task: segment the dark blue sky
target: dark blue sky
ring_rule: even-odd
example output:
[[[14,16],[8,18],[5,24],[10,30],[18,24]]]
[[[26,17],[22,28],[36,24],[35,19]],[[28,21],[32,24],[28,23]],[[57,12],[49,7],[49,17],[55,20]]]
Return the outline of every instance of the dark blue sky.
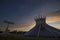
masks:
[[[18,25],[18,27],[28,25],[33,23],[34,21],[34,17],[40,14],[47,15],[48,16],[52,16],[50,15],[54,16],[58,16],[58,14],[60,14],[60,13],[55,13],[57,14],[51,13],[52,12],[59,11],[60,12],[59,9],[60,11],[60,0],[0,0],[0,19],[1,23],[0,24],[1,24],[3,20],[7,20],[15,22],[15,26],[17,27]],[[60,15],[59,15],[59,16],[60,16]]]

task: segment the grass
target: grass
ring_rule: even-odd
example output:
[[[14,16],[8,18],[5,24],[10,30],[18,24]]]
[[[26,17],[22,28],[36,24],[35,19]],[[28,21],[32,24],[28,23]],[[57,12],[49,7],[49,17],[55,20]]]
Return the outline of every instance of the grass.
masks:
[[[1,36],[0,35],[0,40],[60,40],[60,38],[40,38],[36,37],[38,38],[34,37],[27,37],[14,35],[3,36],[5,35]]]

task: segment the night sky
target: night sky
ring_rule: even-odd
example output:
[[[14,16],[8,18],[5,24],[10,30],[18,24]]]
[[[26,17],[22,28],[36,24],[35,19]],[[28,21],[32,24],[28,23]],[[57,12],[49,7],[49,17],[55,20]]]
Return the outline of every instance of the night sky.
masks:
[[[12,30],[24,31],[28,31],[29,30],[36,24],[34,20],[34,17],[40,15],[40,14],[47,17],[46,21],[47,20],[46,22],[50,25],[56,28],[60,29],[60,0],[0,0],[0,27],[2,31],[4,29],[6,25],[4,25],[3,21],[6,20],[11,21],[15,23],[14,26],[9,25],[11,26],[9,27],[11,31]],[[3,25],[3,26],[2,27],[2,25]]]

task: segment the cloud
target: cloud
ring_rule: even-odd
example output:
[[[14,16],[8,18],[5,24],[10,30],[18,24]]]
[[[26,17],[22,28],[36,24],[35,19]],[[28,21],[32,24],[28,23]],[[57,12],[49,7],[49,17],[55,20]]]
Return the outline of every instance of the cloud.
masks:
[[[53,16],[51,17],[56,16],[60,16],[60,9],[55,11],[54,11],[47,14],[47,16]]]
[[[56,28],[60,30],[60,21],[56,21],[56,22],[49,23],[50,26],[51,24],[51,26]]]
[[[60,10],[50,13],[49,14],[47,18],[47,22],[46,20],[47,24],[48,24],[58,29],[60,29]]]
[[[51,17],[47,17],[46,21],[47,20],[46,22],[48,23],[52,23],[58,21],[60,21],[60,16],[55,16]]]
[[[12,27],[11,26],[10,31],[18,30],[16,31],[28,31],[34,27],[35,25],[35,23],[33,23],[27,26],[21,27]]]

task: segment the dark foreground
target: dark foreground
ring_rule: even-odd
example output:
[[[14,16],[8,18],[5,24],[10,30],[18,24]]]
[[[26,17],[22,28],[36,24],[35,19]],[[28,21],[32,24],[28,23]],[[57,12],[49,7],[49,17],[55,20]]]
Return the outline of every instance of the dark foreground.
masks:
[[[1,36],[0,34],[0,40],[60,40],[60,38],[46,38],[38,37],[40,38],[36,37],[26,37],[14,35],[13,37],[13,35],[3,36],[5,35]]]

